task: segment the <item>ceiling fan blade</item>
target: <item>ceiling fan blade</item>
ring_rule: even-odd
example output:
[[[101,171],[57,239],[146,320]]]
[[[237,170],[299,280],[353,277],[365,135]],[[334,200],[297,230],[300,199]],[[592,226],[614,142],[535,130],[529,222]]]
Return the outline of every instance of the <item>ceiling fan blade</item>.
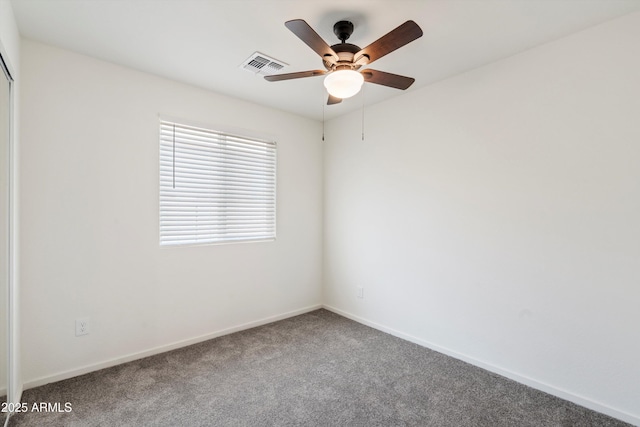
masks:
[[[324,59],[331,63],[336,63],[338,60],[338,56],[328,44],[302,19],[296,19],[285,22],[285,26],[291,31],[319,55]]]
[[[337,104],[342,102],[342,99],[340,98],[335,97],[331,95],[329,95],[327,103],[327,105],[332,105]]]
[[[381,71],[370,69],[362,70],[361,72],[366,82],[377,84],[404,90],[411,86],[416,79],[399,75]]]
[[[287,80],[301,78],[318,76],[323,75],[328,72],[324,70],[312,70],[310,71],[298,72],[281,74],[269,75],[263,77],[268,81],[274,81]]]
[[[369,64],[378,59],[409,43],[423,35],[421,28],[413,21],[409,20],[372,43],[354,55],[354,60],[357,61],[363,54],[369,57]]]

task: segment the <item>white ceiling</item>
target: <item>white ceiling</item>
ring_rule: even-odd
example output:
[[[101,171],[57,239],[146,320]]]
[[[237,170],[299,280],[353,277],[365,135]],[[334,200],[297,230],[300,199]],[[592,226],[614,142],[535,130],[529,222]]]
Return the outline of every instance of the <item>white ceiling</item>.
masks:
[[[321,77],[268,83],[261,77],[240,69],[239,65],[256,50],[290,64],[285,73],[323,68],[319,57],[283,25],[285,21],[298,18],[306,20],[330,45],[339,42],[331,30],[335,21],[346,19],[354,22],[355,30],[349,42],[364,47],[410,18],[423,28],[424,36],[374,63],[371,68],[414,77],[416,81],[409,91],[511,55],[627,13],[640,9],[640,0],[280,0],[11,0],[21,34],[25,37],[246,100],[320,120],[326,98]],[[369,105],[402,93],[398,90],[367,83],[364,90],[364,102]],[[324,107],[325,117],[330,118],[362,107],[363,97],[358,95],[337,105]]]

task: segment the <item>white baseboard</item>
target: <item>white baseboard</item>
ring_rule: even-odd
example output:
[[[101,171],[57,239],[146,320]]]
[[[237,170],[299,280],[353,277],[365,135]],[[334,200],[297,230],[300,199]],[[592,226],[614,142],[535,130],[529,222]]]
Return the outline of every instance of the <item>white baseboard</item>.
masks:
[[[313,311],[322,308],[322,305],[318,304],[300,309],[261,319],[218,331],[192,338],[157,347],[116,358],[47,376],[42,377],[26,381],[23,385],[23,389],[25,390],[54,382],[60,381],[106,368],[151,356],[187,346],[205,341],[222,336],[260,326]]]
[[[593,410],[640,427],[640,417],[611,407],[563,389],[536,380],[525,375],[522,375],[475,358],[421,339],[358,316],[329,305],[323,305],[324,308],[337,314],[386,333],[463,361],[491,372],[495,373],[536,389]]]

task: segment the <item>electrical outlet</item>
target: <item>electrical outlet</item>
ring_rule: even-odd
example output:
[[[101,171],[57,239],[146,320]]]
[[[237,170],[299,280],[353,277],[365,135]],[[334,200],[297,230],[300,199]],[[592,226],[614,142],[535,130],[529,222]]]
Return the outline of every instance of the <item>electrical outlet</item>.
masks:
[[[76,336],[80,336],[89,334],[90,330],[90,320],[89,316],[84,318],[80,318],[76,319],[75,326],[75,334]]]
[[[357,298],[363,299],[364,297],[364,293],[363,295],[364,290],[363,287],[357,287]]]

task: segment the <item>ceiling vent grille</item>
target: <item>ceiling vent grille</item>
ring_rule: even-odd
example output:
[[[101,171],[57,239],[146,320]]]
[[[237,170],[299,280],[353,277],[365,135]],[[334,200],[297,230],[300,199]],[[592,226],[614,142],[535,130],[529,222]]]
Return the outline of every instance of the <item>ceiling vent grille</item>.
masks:
[[[241,64],[240,68],[255,74],[266,75],[270,75],[279,72],[289,64],[285,63],[258,52],[257,51]]]

